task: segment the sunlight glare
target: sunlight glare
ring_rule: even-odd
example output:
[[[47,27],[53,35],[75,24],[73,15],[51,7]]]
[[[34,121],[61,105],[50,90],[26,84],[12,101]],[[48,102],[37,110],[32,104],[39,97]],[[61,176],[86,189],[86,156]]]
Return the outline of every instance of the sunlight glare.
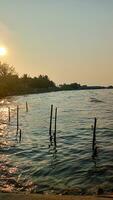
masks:
[[[7,51],[5,47],[0,47],[0,56],[5,56],[7,53]]]

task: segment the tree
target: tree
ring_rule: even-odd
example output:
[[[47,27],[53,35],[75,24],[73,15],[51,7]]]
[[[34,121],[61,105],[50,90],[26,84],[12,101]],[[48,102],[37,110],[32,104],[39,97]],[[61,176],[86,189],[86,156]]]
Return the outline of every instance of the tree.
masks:
[[[1,63],[0,61],[0,96],[5,96],[10,94],[14,92],[17,88],[18,82],[20,81],[18,81],[19,79],[17,73],[15,71],[14,67],[11,66],[11,67],[6,63]]]
[[[17,73],[16,72],[14,67],[12,66],[10,66],[6,63],[1,63],[0,61],[0,97],[10,95],[20,94],[31,93],[35,92],[39,90],[41,90],[41,92],[44,88],[44,92],[45,91],[56,87],[54,82],[49,79],[47,75],[41,75],[38,77],[31,77],[26,74],[19,78]]]
[[[62,85],[60,85],[60,88],[64,90],[75,90],[80,88],[81,86],[81,85],[77,83],[65,84],[65,83]]]
[[[6,63],[1,63],[0,61],[0,78],[5,78],[10,76],[17,75],[17,72],[16,74],[15,70],[13,66],[10,66]]]

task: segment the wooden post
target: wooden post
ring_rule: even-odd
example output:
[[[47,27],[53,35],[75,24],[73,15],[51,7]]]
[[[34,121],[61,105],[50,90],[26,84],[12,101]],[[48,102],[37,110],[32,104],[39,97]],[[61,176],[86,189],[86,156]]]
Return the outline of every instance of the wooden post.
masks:
[[[56,149],[56,131],[57,119],[57,107],[55,110],[55,124],[54,137],[54,146]]]
[[[10,107],[8,107],[8,121],[10,122],[11,121],[10,112]]]
[[[50,140],[50,145],[52,145],[52,136],[51,132],[52,128],[52,122],[53,110],[53,105],[51,105],[50,120],[49,132]]]
[[[19,106],[17,104],[17,133],[18,135],[19,125]]]
[[[26,112],[28,112],[28,104],[26,100]]]
[[[22,132],[20,128],[20,130],[19,141],[20,142],[21,142]]]
[[[96,130],[97,118],[94,118],[94,122],[93,133],[93,137],[92,150],[94,151],[95,150],[96,140]]]

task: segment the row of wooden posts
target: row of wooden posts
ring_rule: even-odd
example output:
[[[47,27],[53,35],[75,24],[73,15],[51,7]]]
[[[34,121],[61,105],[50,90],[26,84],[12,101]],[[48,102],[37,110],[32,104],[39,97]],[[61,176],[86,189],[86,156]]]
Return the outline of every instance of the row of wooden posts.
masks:
[[[56,132],[57,118],[57,106],[55,109],[55,123],[53,135],[52,134],[52,126],[53,112],[53,105],[51,105],[50,119],[49,134],[50,139],[50,143],[49,147],[53,145],[54,144],[55,149],[56,147]],[[97,118],[95,117],[94,119],[93,132],[92,148],[92,156],[93,158],[97,156],[97,152],[96,137],[96,130]]]
[[[49,139],[50,143],[49,147],[54,146],[55,150],[56,149],[57,143],[56,137],[57,129],[57,106],[55,109],[54,127],[54,131],[52,131],[53,115],[53,105],[51,105],[50,116],[49,132]],[[93,152],[92,156],[95,157],[97,154],[96,136],[96,130],[97,118],[94,118],[93,133],[92,148],[92,152]],[[19,141],[21,141],[22,136],[22,132],[20,128],[19,127],[19,107],[17,104],[17,120],[16,125],[17,129],[16,132],[16,136],[19,136]],[[10,123],[11,119],[11,111],[9,106],[8,108],[8,120]],[[28,112],[28,104],[26,101],[26,112]]]
[[[49,147],[53,145],[54,145],[54,148],[56,148],[56,135],[57,121],[57,106],[55,109],[55,119],[54,132],[52,136],[52,128],[53,114],[53,105],[51,105],[50,120],[49,133],[49,137],[50,143]],[[16,123],[16,137],[19,136],[19,141],[21,141],[22,136],[22,132],[19,126],[19,107],[17,104],[17,110],[16,114],[17,112]],[[8,109],[8,120],[10,124],[11,118],[11,110],[9,106]],[[28,104],[26,101],[26,112],[28,112]]]
[[[17,131],[18,129],[19,125],[18,121],[19,123],[19,106],[17,104]],[[9,106],[8,108],[8,120],[10,123],[11,119],[11,110]],[[28,103],[26,101],[26,112],[28,112]]]
[[[19,107],[17,104],[17,113],[16,111],[17,115],[17,116],[16,120],[17,118],[16,123],[16,139],[18,135],[19,137],[19,141],[21,141],[22,137],[22,131],[19,127]],[[8,118],[9,124],[11,121],[11,110],[9,106],[8,108]],[[26,101],[26,112],[28,112],[28,104]]]

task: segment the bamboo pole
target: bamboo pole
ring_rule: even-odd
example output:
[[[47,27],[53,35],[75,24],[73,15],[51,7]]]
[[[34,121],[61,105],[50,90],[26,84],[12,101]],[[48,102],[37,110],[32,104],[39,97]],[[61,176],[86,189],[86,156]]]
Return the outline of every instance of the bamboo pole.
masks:
[[[10,107],[8,107],[8,119],[9,123],[11,120],[11,116]]]
[[[26,100],[26,112],[28,112],[28,104]]]
[[[56,131],[57,119],[57,107],[55,110],[55,123],[54,136],[54,146],[56,149]]]
[[[20,130],[19,141],[20,142],[21,142],[22,134],[21,128]]]
[[[19,125],[19,106],[17,104],[17,133],[18,135]]]
[[[96,140],[96,130],[97,118],[94,118],[94,122],[93,133],[93,137],[92,148],[93,152],[95,150]]]
[[[50,140],[50,145],[52,145],[52,132],[51,134],[52,128],[52,122],[53,110],[53,105],[51,105],[50,120],[49,132]]]

